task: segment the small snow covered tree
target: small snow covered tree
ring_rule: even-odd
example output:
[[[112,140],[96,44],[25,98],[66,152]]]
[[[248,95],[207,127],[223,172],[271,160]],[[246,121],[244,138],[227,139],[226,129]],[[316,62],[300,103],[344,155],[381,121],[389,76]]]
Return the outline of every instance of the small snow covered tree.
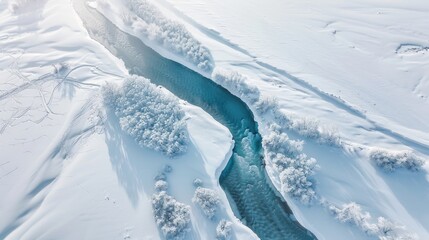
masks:
[[[252,86],[247,83],[249,80],[243,75],[237,72],[233,71],[229,71],[222,69],[216,68],[212,74],[212,77],[215,82],[232,92],[235,95],[253,104],[259,100],[260,93],[257,87]]]
[[[203,181],[201,179],[197,178],[195,180],[194,178],[193,185],[196,187],[202,187],[203,185]]]
[[[157,192],[166,191],[167,191],[168,187],[168,183],[164,180],[160,180],[156,181],[155,185],[155,189]]]
[[[263,137],[263,145],[268,159],[272,162],[279,173],[280,181],[282,185],[282,190],[294,197],[298,198],[304,203],[309,203],[316,195],[314,188],[314,181],[311,176],[314,174],[314,170],[317,166],[315,158],[308,158],[305,154],[301,153],[303,146],[303,142],[291,140],[286,134],[279,131],[279,127],[275,125],[270,127],[270,134]]]
[[[158,226],[166,238],[167,239],[172,239],[177,240],[185,238],[186,234],[189,230],[191,218],[190,213],[191,211],[189,206],[179,202],[171,196],[166,193],[168,185],[165,179],[156,181],[155,186],[155,192],[152,197],[152,206],[155,220]]]
[[[210,72],[213,68],[213,62],[212,57],[208,49],[205,47],[190,34],[183,25],[168,19],[152,4],[146,0],[126,0],[131,11],[133,11],[146,25],[142,33],[146,35],[148,38],[161,44],[173,53],[180,55],[203,71]]]
[[[220,221],[216,229],[216,239],[219,240],[227,240],[231,239],[232,229],[232,222],[228,221],[223,219],[223,220]]]
[[[149,81],[142,77],[132,76],[124,80],[122,86],[118,86],[109,84],[104,86],[102,89],[105,104],[111,109],[119,119],[121,128],[129,135],[134,138],[139,145],[161,152],[169,156],[173,156],[185,152],[187,143],[186,128],[184,117],[184,113],[175,97],[168,95]]]
[[[212,220],[215,215],[220,201],[220,199],[216,191],[206,188],[198,187],[195,191],[194,196],[192,200],[195,203],[200,207],[205,216]]]
[[[413,153],[409,151],[391,151],[379,149],[376,149],[371,151],[370,155],[370,159],[376,163],[380,167],[384,170],[389,172],[393,172],[397,169],[402,168],[407,169],[413,171],[419,171],[424,164],[424,160],[420,158]]]
[[[273,113],[277,111],[278,111],[279,106],[277,101],[278,100],[272,97],[267,97],[269,98],[262,98],[258,100],[255,104],[255,106],[256,110],[259,115],[263,115],[271,111]]]
[[[337,207],[333,205],[329,205],[329,209],[340,222],[353,224],[358,227],[367,234],[374,236],[381,240],[394,240],[398,239],[407,240],[415,239],[413,236],[405,232],[403,227],[399,226],[398,225],[383,217],[378,217],[376,222],[374,221],[369,212],[363,211],[361,206],[356,203],[352,202],[351,203],[345,204],[341,207]]]
[[[340,222],[347,223],[351,223],[357,226],[363,230],[365,232],[369,234],[376,234],[377,230],[377,228],[375,224],[371,224],[370,222],[371,218],[371,215],[367,212],[362,211],[361,206],[353,202],[350,203],[346,204],[345,204],[340,208],[331,205],[330,208],[331,211]]]
[[[325,125],[321,124],[319,120],[312,118],[307,117],[291,116],[287,115],[277,108],[278,109],[273,110],[273,115],[275,120],[277,124],[283,126],[296,132],[300,135],[307,138],[315,139],[317,142],[333,146],[341,146],[342,143],[340,135],[337,129],[333,126]]]

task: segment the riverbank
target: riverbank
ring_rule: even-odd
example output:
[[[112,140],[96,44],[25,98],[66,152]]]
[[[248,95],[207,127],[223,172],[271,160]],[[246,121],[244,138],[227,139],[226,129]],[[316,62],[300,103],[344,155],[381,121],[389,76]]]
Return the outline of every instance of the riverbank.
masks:
[[[184,102],[180,103],[184,110],[190,142],[186,155],[170,159],[157,152],[140,147],[129,136],[114,128],[115,122],[105,118],[98,88],[107,82],[119,83],[127,74],[125,67],[104,48],[89,37],[70,1],[39,1],[30,8],[10,10],[5,2],[1,3],[1,44],[2,54],[0,60],[2,74],[10,77],[1,81],[2,99],[0,146],[1,150],[0,175],[0,195],[4,196],[0,201],[0,238],[11,239],[163,239],[162,235],[154,220],[151,203],[151,197],[155,187],[155,176],[169,165],[171,170],[167,177],[169,185],[169,194],[181,202],[192,207],[192,233],[189,238],[215,238],[218,221],[222,219],[232,222],[232,239],[256,239],[255,235],[235,218],[217,179],[232,153],[232,138],[228,130],[199,108]],[[209,221],[192,202],[195,189],[193,182],[198,177],[203,186],[215,190],[220,195],[220,206],[217,213],[217,221]]]
[[[319,169],[314,176],[317,192],[320,197],[320,205],[309,207],[304,205],[283,193],[298,220],[321,239],[372,238],[358,227],[338,221],[325,204],[340,207],[355,201],[372,216],[371,222],[376,222],[378,217],[390,219],[400,226],[405,226],[410,235],[428,236],[427,215],[420,212],[428,198],[427,164],[417,173],[404,170],[389,173],[378,167],[371,159],[371,153],[380,149],[394,156],[397,151],[412,151],[424,159],[428,157],[428,151],[426,131],[428,125],[420,120],[427,118],[427,103],[423,90],[425,83],[418,85],[418,91],[409,91],[408,85],[403,87],[402,79],[411,79],[414,83],[426,74],[422,64],[425,60],[421,52],[404,56],[403,50],[394,50],[404,42],[405,35],[393,35],[377,26],[378,21],[395,26],[405,31],[400,20],[411,22],[418,28],[419,23],[408,17],[409,11],[420,14],[416,9],[405,10],[406,6],[395,6],[395,10],[387,11],[392,18],[378,19],[389,6],[379,4],[380,11],[371,13],[329,3],[319,3],[322,13],[318,15],[316,20],[308,17],[304,3],[287,5],[294,11],[283,11],[285,7],[278,7],[278,11],[268,14],[275,2],[256,8],[260,11],[247,11],[242,15],[233,13],[237,8],[254,6],[258,3],[238,2],[233,4],[220,1],[203,4],[191,1],[178,3],[161,1],[153,2],[163,14],[180,23],[211,51],[216,67],[244,75],[247,84],[258,89],[262,97],[269,100],[275,98],[281,112],[299,127],[285,131],[293,140],[304,140],[304,153],[317,159]],[[335,28],[324,14],[338,8],[351,13],[354,19],[360,19],[369,14],[375,14],[367,23],[362,26],[341,16],[336,16],[339,24]],[[341,137],[341,143],[338,147],[319,143],[319,139],[313,137],[320,131],[331,131]],[[117,26],[137,36],[141,35],[113,17],[116,10],[99,8],[103,13],[111,17]],[[278,190],[282,188],[278,171],[268,165],[268,174]],[[337,34],[340,30],[346,32],[357,28],[356,34],[371,32],[371,37],[349,38],[347,34]],[[265,116],[255,114],[263,137],[267,132]],[[180,58],[161,50],[161,55],[187,65]],[[375,49],[369,38],[385,44],[383,49]],[[399,72],[404,68],[412,68],[419,77],[409,75],[409,71]],[[257,25],[270,20],[271,14],[275,20],[264,26]],[[419,42],[416,35],[411,35],[412,42]],[[304,130],[303,126],[310,128],[310,134]],[[395,73],[383,70],[395,68]],[[353,68],[367,66],[359,71]],[[388,92],[380,85],[387,86]],[[286,24],[284,29],[278,24]],[[363,6],[357,0],[356,5]],[[150,45],[155,49],[161,47]]]

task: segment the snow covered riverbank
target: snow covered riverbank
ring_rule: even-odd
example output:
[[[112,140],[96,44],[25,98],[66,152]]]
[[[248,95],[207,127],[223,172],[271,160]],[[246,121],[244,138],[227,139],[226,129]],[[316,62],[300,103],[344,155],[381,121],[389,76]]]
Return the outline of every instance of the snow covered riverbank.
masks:
[[[383,233],[375,233],[350,217],[348,221],[336,215],[344,204],[346,210],[349,203],[356,202],[362,210],[356,211],[354,216],[364,216],[367,211],[372,217],[365,220],[366,224],[376,224],[377,218],[382,217],[392,222],[393,226],[405,226],[397,236],[414,236],[423,239],[429,236],[428,214],[425,210],[425,204],[429,199],[429,187],[426,163],[419,173],[400,169],[392,173],[384,171],[373,158],[375,152],[383,152],[385,161],[398,161],[405,154],[397,151],[410,151],[416,153],[418,159],[427,159],[429,151],[427,116],[429,117],[427,95],[427,55],[425,51],[429,33],[423,30],[427,20],[426,13],[429,6],[421,1],[403,4],[394,4],[383,1],[374,2],[354,1],[346,4],[332,1],[324,1],[316,4],[305,1],[280,3],[276,2],[230,1],[205,2],[189,0],[185,1],[150,1],[167,16],[185,25],[192,35],[210,50],[217,68],[244,74],[247,85],[258,89],[261,99],[271,104],[273,98],[280,111],[290,122],[291,126],[283,130],[294,140],[304,140],[303,152],[316,159],[319,167],[314,176],[319,204],[305,206],[284,194],[299,221],[321,239],[356,239],[382,237]],[[337,147],[320,143],[317,136],[319,132],[330,131],[339,136],[341,144]],[[268,165],[268,172],[277,188],[283,189],[276,167]],[[263,136],[269,133],[266,123],[271,121],[269,115],[256,115],[260,123]],[[114,23],[129,33],[139,36],[135,28],[124,25],[120,18],[115,18]],[[185,63],[170,53],[160,50],[161,54],[180,62]],[[114,20],[115,13],[105,8],[100,10]],[[155,49],[160,47],[151,45]]]
[[[315,2],[305,1],[176,1],[149,1],[154,7],[151,11],[165,16],[162,22],[142,19],[128,8],[127,1],[90,1],[91,6],[104,14],[123,30],[137,37],[161,54],[219,82],[210,70],[242,77],[229,81],[227,77],[219,83],[244,100],[256,115],[262,136],[266,139],[272,132],[272,122],[279,125],[281,140],[317,161],[317,167],[307,170],[302,182],[305,187],[314,182],[315,197],[309,206],[290,196],[295,193],[289,184],[297,181],[288,177],[290,159],[274,158],[267,162],[267,172],[276,188],[282,193],[299,221],[320,239],[372,239],[429,238],[429,215],[426,204],[429,200],[428,158],[429,154],[429,124],[428,19],[429,5],[424,1],[403,2],[354,0],[346,3],[329,0]],[[200,109],[182,102],[191,143],[188,153],[175,159],[169,159],[156,152],[140,147],[100,112],[99,87],[106,82],[118,82],[127,75],[124,65],[99,44],[90,39],[70,1],[31,1],[11,0],[0,2],[0,69],[2,76],[0,92],[1,109],[0,116],[0,195],[7,197],[0,199],[0,238],[15,239],[54,238],[101,238],[105,239],[162,238],[152,213],[151,198],[154,192],[157,198],[169,199],[161,193],[167,188],[160,182],[155,190],[155,179],[168,163],[173,169],[166,175],[169,195],[184,205],[191,206],[191,238],[213,239],[217,228],[222,230],[218,237],[228,232],[228,222],[212,221],[205,216],[198,199],[192,201],[196,188],[193,184],[195,177],[201,179],[205,188],[213,189],[219,193],[222,207],[217,216],[233,222],[233,232],[237,239],[257,238],[233,216],[227,200],[218,184],[219,175],[231,153],[231,137],[227,130]],[[183,48],[176,48],[176,42],[186,42]],[[324,141],[320,136],[327,136],[335,141]]]
[[[2,76],[8,76],[1,81],[0,190],[0,195],[4,196],[0,201],[0,238],[11,239],[163,239],[164,231],[156,225],[152,204],[152,196],[155,192],[155,179],[162,171],[167,171],[168,194],[178,201],[190,207],[190,231],[186,238],[214,239],[218,236],[228,236],[234,239],[251,239],[257,237],[236,219],[218,182],[219,175],[230,157],[233,144],[230,133],[201,109],[181,101],[189,141],[186,153],[171,159],[158,152],[140,146],[120,128],[118,121],[105,115],[99,88],[107,82],[120,83],[128,75],[122,63],[89,37],[70,0],[25,2],[21,1],[2,2],[0,9],[1,54],[0,63]],[[201,210],[198,202],[193,200],[197,187],[194,182],[198,178],[198,185],[217,194],[219,199],[213,220],[207,218]]]

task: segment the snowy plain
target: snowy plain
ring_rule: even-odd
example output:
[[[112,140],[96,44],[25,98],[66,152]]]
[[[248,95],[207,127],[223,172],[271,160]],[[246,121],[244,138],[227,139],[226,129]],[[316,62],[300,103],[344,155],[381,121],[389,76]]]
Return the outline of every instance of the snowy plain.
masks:
[[[152,210],[151,199],[155,189],[155,179],[168,164],[173,170],[168,174],[169,194],[181,202],[192,207],[191,234],[189,238],[215,239],[218,222],[223,219],[232,222],[232,237],[236,239],[251,239],[256,237],[251,231],[240,223],[234,215],[218,182],[219,176],[230,156],[233,143],[230,132],[201,109],[182,101],[180,105],[185,113],[186,128],[189,140],[187,153],[172,159],[157,152],[140,146],[120,129],[118,122],[106,115],[99,88],[107,82],[120,83],[128,74],[122,63],[89,37],[73,7],[72,2],[66,1],[32,1],[27,3],[32,5],[12,5],[17,2],[1,3],[1,69],[3,78],[1,84],[1,166],[0,239],[163,239],[162,233],[156,225]],[[193,182],[196,178],[202,180],[202,186],[214,190],[220,200],[215,219],[208,220],[192,201],[195,189]]]
[[[410,150],[423,159],[429,157],[429,31],[429,4],[424,1],[393,2],[356,0],[344,2],[329,0],[315,2],[305,1],[195,1],[151,1],[165,16],[184,25],[189,32],[210,51],[216,69],[237,72],[246,76],[246,84],[257,88],[262,99],[275,99],[281,112],[298,122],[305,120],[320,128],[335,131],[341,138],[340,147],[324,144],[293,129],[285,130],[291,139],[305,140],[303,152],[316,159],[319,166],[314,175],[319,200],[339,207],[354,201],[373,216],[372,223],[380,215],[406,228],[403,232],[419,239],[429,238],[429,213],[426,207],[429,197],[428,163],[418,172],[401,169],[387,173],[370,161],[371,150],[381,148],[389,151]],[[211,187],[222,193],[217,181],[232,146],[231,137],[225,129],[199,109],[188,105],[184,107],[189,118],[187,124],[194,148],[181,159],[168,160],[151,151],[143,150],[123,136],[128,154],[133,157],[128,168],[113,160],[109,153],[108,131],[99,127],[98,105],[93,99],[101,82],[118,80],[115,75],[126,76],[126,71],[120,62],[87,35],[69,0],[55,1],[34,1],[32,8],[13,9],[8,2],[1,2],[1,61],[2,81],[1,172],[0,192],[7,197],[1,199],[0,236],[14,239],[53,238],[66,235],[72,239],[85,233],[85,238],[160,238],[149,204],[156,173],[167,163],[173,167],[171,192],[181,201],[190,205],[193,192],[192,179],[198,176]],[[302,225],[313,232],[320,239],[374,239],[374,235],[366,234],[353,224],[339,222],[324,204],[305,205],[280,190]],[[92,4],[123,30],[138,37],[161,54],[209,77],[210,73],[203,71],[184,58],[153,42],[142,34],[138,18],[127,24],[133,14],[121,0],[103,1]],[[221,194],[225,210],[224,216],[235,222],[236,239],[248,239],[255,236],[233,217],[225,196]],[[247,101],[256,116],[263,137],[269,134],[270,116],[258,113],[256,107]],[[193,215],[193,222],[211,226],[194,226],[202,239],[210,238],[207,228],[213,233],[216,226]],[[65,61],[72,67],[89,64],[73,72],[71,81],[62,83],[61,65]],[[267,171],[276,188],[282,188],[278,173],[272,163],[267,162]],[[194,172],[185,179],[182,175],[190,169]],[[201,166],[195,166],[195,159],[200,159]],[[134,160],[145,155],[143,162]],[[225,152],[212,152],[213,147]],[[149,159],[157,158],[156,164]]]
[[[371,214],[373,223],[379,217],[384,217],[406,228],[407,234],[423,239],[428,236],[428,214],[425,210],[425,203],[429,200],[428,187],[427,164],[423,165],[423,170],[419,172],[401,170],[390,173],[384,171],[370,160],[372,151],[383,149],[394,154],[398,151],[411,151],[426,160],[428,152],[428,81],[427,54],[428,34],[424,27],[427,22],[427,4],[421,1],[402,3],[355,1],[344,3],[333,1],[310,3],[306,1],[271,2],[249,1],[204,1],[151,1],[167,16],[185,25],[190,32],[210,50],[217,68],[230,70],[247,76],[247,85],[258,88],[263,99],[275,98],[281,110],[297,122],[315,123],[319,129],[329,129],[339,134],[342,143],[339,148],[324,145],[292,130],[287,133],[296,140],[305,140],[304,153],[317,159],[320,169],[315,173],[316,188],[323,201],[338,206],[354,202],[362,206],[363,210]],[[284,194],[299,221],[320,239],[358,239],[375,237],[363,234],[358,227],[338,222],[326,208],[302,205]],[[114,20],[123,30],[140,37],[139,24],[129,24]],[[268,172],[277,188],[282,189],[276,171],[268,166]],[[98,8],[112,20],[115,15],[115,8]],[[262,126],[270,120],[256,114],[258,120]],[[174,55],[160,51],[167,57],[186,64]],[[145,42],[150,45],[150,39]]]

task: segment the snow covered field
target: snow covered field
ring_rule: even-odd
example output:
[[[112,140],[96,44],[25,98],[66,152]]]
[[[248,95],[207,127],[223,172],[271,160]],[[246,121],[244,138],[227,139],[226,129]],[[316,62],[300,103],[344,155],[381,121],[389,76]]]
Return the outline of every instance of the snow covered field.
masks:
[[[234,217],[225,195],[218,184],[219,176],[231,154],[232,142],[230,133],[200,108],[181,102],[189,141],[186,153],[172,159],[152,150],[140,147],[133,139],[122,131],[116,119],[106,114],[99,88],[107,82],[119,84],[127,75],[122,63],[110,55],[101,45],[90,39],[70,1],[40,1],[27,3],[32,5],[13,9],[3,2],[1,8],[1,73],[3,77],[1,81],[0,196],[0,239],[163,239],[163,230],[157,228],[152,209],[152,196],[155,192],[155,177],[164,171],[169,185],[168,194],[180,202],[191,207],[189,238],[215,239],[217,233],[228,235],[235,239],[251,239],[256,237]],[[216,215],[212,220],[208,219],[192,199],[197,188],[193,182],[197,177],[205,189],[210,189],[219,199],[215,207]],[[225,227],[217,230],[218,225]]]
[[[427,159],[429,152],[429,100],[429,57],[427,49],[429,43],[428,20],[429,4],[424,1],[412,1],[402,2],[357,0],[344,2],[327,0],[315,2],[305,1],[199,1],[189,0],[184,1],[161,1],[155,2],[166,14],[186,25],[197,38],[210,49],[217,68],[229,69],[248,76],[248,85],[258,87],[262,98],[275,98],[282,112],[295,122],[314,129],[326,129],[336,132],[341,137],[342,147],[338,148],[322,145],[308,138],[308,134],[292,130],[288,132],[290,137],[304,140],[304,153],[317,159],[319,167],[314,177],[316,181],[316,191],[323,200],[338,206],[352,202],[356,202],[375,219],[380,216],[406,227],[408,233],[422,239],[429,238],[429,216],[425,204],[429,201],[428,164],[423,165],[423,171],[415,172],[401,170],[390,173],[382,170],[369,160],[374,147],[389,151],[412,150],[423,159]],[[361,239],[370,236],[359,233],[359,227],[334,222],[327,210],[314,206],[308,208],[285,196],[301,223],[321,239]],[[271,175],[276,184],[276,172],[272,170]],[[260,123],[268,121],[261,116]]]
[[[264,139],[269,139],[274,122],[293,141],[303,141],[301,145],[282,138],[318,163],[308,176],[315,193],[311,203],[303,203],[292,195],[290,174],[266,153],[267,171],[275,187],[281,192],[301,224],[321,239],[429,239],[429,212],[426,205],[429,201],[429,50],[429,3],[419,0],[395,2],[385,0],[319,1],[225,1],[169,0],[149,1],[149,11],[160,20],[144,19],[131,0],[90,1],[90,6],[100,11],[124,31],[140,38],[143,42],[163,55],[211,78],[244,100],[254,113]],[[154,192],[155,178],[168,163],[173,171],[167,174],[168,193],[179,201],[192,207],[190,238],[215,239],[217,223],[223,218],[233,222],[235,239],[255,238],[254,234],[234,217],[227,200],[218,183],[220,173],[231,153],[232,139],[227,130],[199,108],[181,102],[191,143],[186,154],[171,160],[159,153],[140,147],[103,113],[99,87],[106,82],[120,82],[127,74],[123,64],[99,44],[89,38],[70,1],[26,0],[0,2],[0,107],[0,196],[7,196],[0,199],[0,238],[15,239],[96,239],[162,239],[152,214],[151,197]],[[196,177],[202,179],[204,186],[213,189],[219,194],[221,208],[215,221],[207,220],[192,200],[195,189],[192,183]],[[224,80],[215,74],[211,75],[211,69],[226,76]],[[229,81],[227,76],[240,76]]]

